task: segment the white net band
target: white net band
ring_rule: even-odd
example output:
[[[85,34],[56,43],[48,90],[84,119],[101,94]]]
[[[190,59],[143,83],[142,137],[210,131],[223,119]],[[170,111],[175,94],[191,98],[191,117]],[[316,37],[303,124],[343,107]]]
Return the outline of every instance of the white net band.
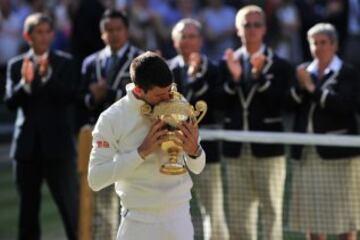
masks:
[[[248,142],[259,143],[272,144],[276,143],[287,144],[315,145],[332,146],[360,147],[360,137],[358,136],[341,135],[319,134],[297,133],[290,133],[282,132],[284,133],[274,132],[246,131],[218,130],[213,130],[204,129],[200,130],[201,140],[223,140],[235,142]]]

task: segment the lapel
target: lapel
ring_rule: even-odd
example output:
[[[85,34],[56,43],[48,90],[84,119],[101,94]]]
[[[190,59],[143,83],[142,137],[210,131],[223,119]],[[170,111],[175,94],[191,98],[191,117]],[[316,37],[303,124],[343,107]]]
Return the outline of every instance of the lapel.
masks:
[[[337,83],[337,80],[336,79],[339,74],[340,70],[335,72],[333,72],[324,79],[320,85],[322,90],[326,89],[330,87],[330,85],[333,85]]]
[[[101,79],[105,79],[105,73],[104,73],[106,66],[106,55],[105,50],[107,48],[105,48],[101,50],[100,50],[97,55],[95,60],[96,74],[96,78],[97,80]]]
[[[50,65],[53,71],[54,71],[54,70],[56,63],[56,56],[53,51],[49,51],[48,61],[49,67]]]
[[[134,58],[136,53],[136,49],[133,46],[129,45],[123,56],[120,60],[119,63],[119,70],[117,75],[112,85],[113,90],[114,89],[117,89],[121,82],[124,78],[130,78],[129,69],[131,62]],[[123,85],[125,86],[127,83]]]
[[[169,66],[172,71],[174,75],[175,82],[177,86],[178,91],[182,94],[184,95],[186,94],[185,91],[184,77],[183,68],[184,66],[183,61],[180,55],[179,55],[170,61],[170,62]]]

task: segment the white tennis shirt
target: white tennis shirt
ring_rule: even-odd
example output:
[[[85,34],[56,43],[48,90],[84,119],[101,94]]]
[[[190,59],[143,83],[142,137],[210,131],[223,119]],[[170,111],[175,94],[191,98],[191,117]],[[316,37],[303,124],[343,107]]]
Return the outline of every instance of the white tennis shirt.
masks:
[[[133,83],[126,86],[127,91],[127,95],[115,103],[100,115],[92,134],[93,138],[92,149],[90,157],[88,179],[90,187],[96,191],[115,183],[115,189],[121,200],[122,206],[128,209],[158,209],[185,204],[191,199],[191,194],[192,180],[188,173],[180,175],[165,175],[159,172],[160,166],[168,157],[160,149],[149,155],[143,160],[138,153],[137,149],[141,144],[151,128],[151,121],[146,117],[141,114],[140,109],[144,102],[133,95],[132,90],[134,87]],[[193,159],[184,154],[185,161],[188,169],[194,173],[199,174],[205,166],[205,154],[203,150],[199,158]]]

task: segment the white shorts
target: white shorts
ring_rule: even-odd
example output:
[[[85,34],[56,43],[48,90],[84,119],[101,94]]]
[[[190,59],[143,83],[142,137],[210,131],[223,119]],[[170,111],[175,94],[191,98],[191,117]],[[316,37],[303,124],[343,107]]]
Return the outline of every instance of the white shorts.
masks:
[[[173,210],[170,213],[156,210],[124,210],[126,214],[123,214],[122,221],[119,228],[117,236],[117,240],[134,240],[145,239],[168,240],[194,240],[194,231],[190,213],[189,206],[187,205]]]

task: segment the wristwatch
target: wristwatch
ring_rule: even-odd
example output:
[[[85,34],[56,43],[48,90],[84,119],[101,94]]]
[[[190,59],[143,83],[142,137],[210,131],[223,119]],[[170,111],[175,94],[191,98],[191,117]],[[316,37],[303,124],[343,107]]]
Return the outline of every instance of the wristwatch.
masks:
[[[201,155],[202,151],[202,149],[200,145],[198,145],[195,155],[190,155],[188,154],[189,157],[194,159],[199,157]]]

